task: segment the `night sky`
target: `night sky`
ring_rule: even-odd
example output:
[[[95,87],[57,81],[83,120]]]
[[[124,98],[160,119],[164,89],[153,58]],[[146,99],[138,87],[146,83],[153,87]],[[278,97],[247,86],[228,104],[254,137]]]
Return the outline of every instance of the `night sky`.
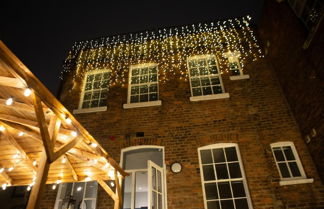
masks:
[[[225,20],[230,18],[251,15],[255,23],[257,23],[262,13],[263,0],[252,0],[236,1],[232,0],[196,1],[170,1],[155,1],[145,2],[137,0],[127,1],[90,1],[86,3],[59,2],[50,0],[45,4],[34,3],[26,0],[15,3],[6,3],[2,2],[0,18],[0,38],[22,61],[49,89],[56,96],[60,81],[58,77],[61,70],[63,61],[72,45],[76,41],[118,34],[189,24],[208,21]]]

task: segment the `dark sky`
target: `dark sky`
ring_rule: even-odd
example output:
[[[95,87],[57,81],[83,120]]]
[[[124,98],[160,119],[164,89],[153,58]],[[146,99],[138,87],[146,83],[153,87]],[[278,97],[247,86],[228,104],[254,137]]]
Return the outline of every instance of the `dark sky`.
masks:
[[[56,95],[60,80],[58,79],[59,73],[62,69],[62,63],[66,56],[74,41],[131,32],[188,24],[207,21],[222,20],[230,18],[251,15],[256,24],[262,13],[263,0],[235,0],[193,1],[156,1],[144,2],[139,0],[125,1],[120,0],[90,1],[83,3],[72,3],[71,1],[61,2],[50,0],[45,4],[25,0],[15,3],[6,3],[2,2],[0,18],[0,38],[45,85]]]

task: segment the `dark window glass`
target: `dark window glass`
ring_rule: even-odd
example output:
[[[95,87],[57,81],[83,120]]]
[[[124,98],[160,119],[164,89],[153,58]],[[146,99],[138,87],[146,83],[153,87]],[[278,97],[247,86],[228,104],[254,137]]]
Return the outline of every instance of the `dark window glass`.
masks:
[[[213,86],[213,93],[216,94],[222,93],[222,89],[221,86]]]
[[[102,74],[100,73],[96,74],[95,75],[94,81],[95,80],[96,81],[100,81],[102,77]]]
[[[214,162],[216,163],[225,162],[224,152],[222,148],[216,148],[218,149],[213,149]]]
[[[102,99],[106,99],[107,97],[107,92],[108,91],[105,90],[101,91],[100,99],[101,98]]]
[[[82,108],[89,108],[90,106],[90,101],[85,101],[84,103],[83,101]]]
[[[150,84],[149,91],[152,92],[157,92],[157,85],[156,84],[152,84],[151,86]]]
[[[243,181],[235,181],[231,182],[233,194],[234,197],[245,197],[246,195],[245,196],[245,191],[243,183]]]
[[[92,88],[92,83],[86,83],[85,90],[91,90]]]
[[[140,83],[147,83],[148,81],[148,76],[146,75],[144,76],[140,76]]]
[[[195,61],[193,60],[191,61],[189,61],[189,65],[190,69],[191,67],[195,67],[196,65]]]
[[[94,78],[94,75],[88,75],[87,77],[87,81],[85,82],[92,82]]]
[[[148,72],[148,68],[142,68],[141,71],[142,76],[143,74],[147,74]]]
[[[99,101],[99,106],[101,107],[102,106],[106,106],[107,104],[105,99],[103,99]]]
[[[230,177],[233,178],[240,178],[242,177],[239,163],[229,163],[228,165],[229,169]]]
[[[196,87],[200,86],[200,79],[198,78],[192,78],[191,81],[191,85],[192,87]]]
[[[236,148],[234,147],[227,147],[229,148],[225,148],[225,150],[227,162],[236,161],[238,161],[236,150]]]
[[[204,87],[202,88],[203,90],[203,95],[208,95],[212,94],[212,90],[211,87]]]
[[[193,94],[193,96],[201,96],[202,95],[201,88],[192,88]]]
[[[104,73],[103,75],[103,79],[108,80],[109,76],[109,73]]]
[[[217,67],[216,66],[212,66],[208,69],[210,70],[210,74],[218,74]]]
[[[147,85],[144,85],[140,86],[140,92],[141,94],[146,93],[148,93],[148,86]]]
[[[211,81],[212,85],[216,85],[221,83],[220,82],[219,77],[211,77]]]
[[[157,93],[152,93],[150,94],[149,95],[149,101],[155,101],[159,98],[158,97]]]
[[[98,107],[99,103],[99,100],[92,100],[91,103],[91,107]]]
[[[208,65],[216,65],[215,59],[213,58],[209,58],[207,61]]]
[[[148,94],[142,94],[144,95],[140,95],[140,102],[147,102],[148,100]]]
[[[157,67],[150,67],[149,70],[150,73],[153,74],[157,73]]]
[[[204,180],[207,181],[211,180],[215,180],[215,176],[214,172],[213,165],[205,165],[204,164],[203,169]]]
[[[219,202],[220,201],[208,201],[207,204],[207,208],[210,209],[220,209]]]
[[[289,162],[288,165],[289,163],[290,170],[292,174],[293,177],[297,177],[301,176],[301,174],[298,167],[296,162]]]
[[[94,81],[93,89],[100,89],[101,87],[101,82],[99,81],[95,82]]]
[[[201,66],[205,66],[206,64],[205,59],[201,59],[198,61],[198,65]]]
[[[280,147],[276,147],[274,148],[273,149],[274,153],[276,160],[277,161],[284,161],[285,160],[282,152]]]
[[[131,84],[138,84],[139,82],[139,77],[137,76],[133,77],[131,79]]]
[[[286,146],[282,148],[284,149],[283,150],[285,154],[286,158],[286,160],[295,160],[295,158],[293,154],[292,150],[290,146]]]
[[[103,82],[102,80],[101,87],[102,88],[107,88],[108,86],[108,80],[104,80]]]
[[[131,95],[138,94],[139,94],[139,86],[132,86],[131,89]]]
[[[154,75],[150,75],[149,77],[149,81],[152,82],[156,82],[157,80],[157,76],[155,73]]]
[[[203,67],[200,67],[199,69],[200,75],[208,75],[208,72],[207,68]]]
[[[211,150],[201,150],[200,152],[202,164],[206,164],[213,163],[211,152]]]
[[[234,209],[234,207],[233,200],[222,200],[221,203],[222,209]]]
[[[84,96],[83,100],[90,100],[91,98],[92,93],[90,92],[88,92],[84,94]]]
[[[216,169],[217,179],[228,179],[229,177],[228,178],[228,173],[226,164],[217,164],[215,165]]]
[[[290,177],[290,176],[286,163],[278,163],[279,168],[282,176],[284,178]]]
[[[247,201],[247,199],[235,199],[235,204],[237,209],[249,209]]]
[[[201,78],[201,85],[204,86],[209,86],[210,85],[210,81],[208,77],[204,77],[206,78]]]
[[[206,183],[205,186],[205,190],[206,198],[207,200],[214,199],[218,199],[216,184],[217,183]]]
[[[137,95],[133,96],[131,96],[131,103],[134,103],[139,101],[139,96]]]
[[[229,182],[219,182],[218,184],[219,194],[220,198],[232,198],[232,194],[231,193]]]
[[[100,93],[101,92],[95,91],[97,92],[93,92],[92,96],[92,100],[97,99],[99,99]]]
[[[193,76],[199,76],[199,73],[197,68],[193,68],[191,69],[190,70],[190,75]]]

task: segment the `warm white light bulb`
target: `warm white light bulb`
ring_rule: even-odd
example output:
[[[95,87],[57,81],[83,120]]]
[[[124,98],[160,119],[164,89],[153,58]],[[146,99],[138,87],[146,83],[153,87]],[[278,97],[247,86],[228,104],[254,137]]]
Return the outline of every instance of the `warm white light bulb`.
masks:
[[[24,134],[24,132],[20,132],[19,131],[18,136],[23,136]]]
[[[95,148],[98,146],[96,143],[91,143],[91,145],[94,149]]]
[[[67,124],[71,124],[72,122],[73,121],[69,118],[65,118],[67,119],[65,120]]]
[[[91,181],[91,176],[90,178],[89,176],[85,178],[85,181]]]
[[[12,167],[8,168],[8,171],[11,172],[14,168],[15,167]]]
[[[66,164],[66,160],[67,161],[65,157],[60,161],[64,164],[65,162]]]
[[[27,97],[30,96],[32,91],[30,90],[32,89],[27,88],[26,90],[25,88],[24,95],[25,96]]]
[[[1,125],[0,127],[0,131],[3,132],[5,129],[5,127]]]
[[[2,184],[2,189],[5,190],[6,190],[7,186],[6,182],[5,184]]]
[[[114,187],[115,185],[113,181],[110,182],[111,187]]]
[[[80,185],[78,188],[77,186],[77,191],[81,191],[82,189],[82,187]]]
[[[54,184],[53,186],[52,184],[52,189],[55,190],[56,188],[56,184]]]
[[[5,104],[9,106],[12,105],[14,101],[13,98],[8,98],[5,103]]]
[[[31,186],[28,186],[27,189],[27,191],[30,191],[31,190]]]
[[[36,166],[37,165],[37,161],[35,159],[33,162],[33,166]]]
[[[4,170],[4,168],[0,168],[0,172],[1,174]]]
[[[74,138],[75,137],[78,135],[76,131],[72,131],[71,134]]]
[[[60,184],[62,181],[63,180],[58,180],[57,179],[56,184]]]

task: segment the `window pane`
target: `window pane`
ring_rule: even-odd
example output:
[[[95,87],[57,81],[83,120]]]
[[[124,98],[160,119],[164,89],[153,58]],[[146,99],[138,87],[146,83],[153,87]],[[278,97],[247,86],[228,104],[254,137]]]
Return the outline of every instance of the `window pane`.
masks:
[[[156,192],[152,191],[152,209],[157,209],[157,193]]]
[[[157,76],[155,73],[154,75],[150,75],[149,77],[149,81],[152,82],[156,82],[157,80]]]
[[[75,184],[74,182],[73,193],[73,199],[75,199],[76,200],[75,205],[77,205],[81,204],[82,200],[83,200],[83,196],[85,187],[85,182],[76,182]]]
[[[282,152],[280,147],[276,147],[272,149],[274,150],[273,151],[277,162],[280,161],[284,161],[285,160]]]
[[[84,94],[84,96],[83,100],[90,100],[91,98],[92,93],[90,92],[88,92]]]
[[[91,90],[92,88],[92,83],[86,83],[85,90]]]
[[[198,78],[192,78],[191,81],[191,85],[192,87],[196,87],[200,86],[200,79]]]
[[[224,152],[222,148],[217,148],[219,149],[213,149],[214,162],[216,163],[225,162]]]
[[[89,108],[90,106],[90,101],[85,101],[84,103],[83,101],[82,108]]]
[[[137,95],[135,96],[131,96],[131,103],[135,103],[139,101],[139,96]]]
[[[139,75],[139,69],[133,69],[132,72],[132,76]]]
[[[151,86],[150,84],[149,91],[152,92],[157,92],[157,84],[152,84]]]
[[[101,82],[99,81],[95,82],[94,81],[93,89],[100,89],[101,85]]]
[[[218,71],[216,66],[212,66],[209,68],[210,74],[218,74]]]
[[[204,87],[202,88],[203,90],[203,95],[208,95],[212,94],[212,90],[211,87]]]
[[[206,64],[205,59],[201,59],[199,60],[198,61],[198,65],[201,66],[205,66]]]
[[[148,94],[143,94],[145,95],[140,95],[140,102],[147,102],[148,100]]]
[[[64,199],[67,197],[69,197],[71,194],[73,183],[65,183],[61,185],[61,188],[62,186],[60,195],[59,199],[63,200]]]
[[[200,67],[199,70],[200,75],[208,75],[208,71],[207,68],[203,67]]]
[[[157,72],[157,67],[151,67],[150,66],[149,71],[151,74],[156,74]]]
[[[154,94],[150,94],[149,97],[149,101],[155,101],[159,98],[158,97],[157,93],[152,93]]]
[[[279,168],[282,176],[284,178],[290,177],[290,176],[286,163],[278,163]]]
[[[196,65],[195,61],[193,60],[191,61],[189,61],[189,65],[190,69],[191,67],[195,67]]]
[[[158,209],[163,209],[162,207],[162,203],[163,199],[162,201],[162,195],[160,194],[158,194]]]
[[[234,147],[227,147],[229,148],[225,148],[227,162],[236,161],[238,161],[236,150],[236,148]]]
[[[95,209],[95,200],[84,200],[85,206],[86,204],[86,209]]]
[[[210,209],[220,209],[219,202],[220,201],[207,201],[207,208]]]
[[[132,175],[134,174],[130,174],[130,175],[125,177],[124,183],[123,187],[124,185],[123,196],[123,209],[127,209],[131,208],[131,199],[132,183]]]
[[[213,163],[211,152],[211,150],[201,150],[200,152],[202,164],[206,164]]]
[[[207,62],[209,66],[210,65],[216,65],[215,59],[213,58],[208,58]]]
[[[107,98],[107,90],[102,90],[101,93],[100,98],[104,98],[103,99]]]
[[[144,74],[148,74],[148,68],[142,68],[141,71],[142,76]]]
[[[85,198],[95,198],[97,195],[97,182],[93,181],[89,182],[88,181],[86,185]]]
[[[155,191],[156,189],[156,170],[153,166],[152,168],[152,187]]]
[[[148,175],[146,171],[136,172],[135,175],[136,175],[135,178],[135,208],[143,208],[148,207],[148,192],[147,194],[148,188],[148,183],[147,178],[148,180]],[[128,189],[131,190],[131,189],[132,188]]]
[[[139,94],[139,86],[132,86],[131,89],[131,95],[138,94]]]
[[[203,169],[204,180],[207,181],[211,180],[215,180],[215,176],[214,172],[213,165],[205,165],[204,164]]]
[[[158,191],[162,193],[162,184],[161,171],[157,170],[157,182],[158,186],[157,184]]]
[[[139,82],[139,77],[137,76],[133,77],[131,79],[131,84],[138,84]]]
[[[211,84],[214,85],[220,84],[220,82],[219,77],[211,77]]]
[[[214,199],[218,199],[216,184],[217,183],[205,183],[205,192],[206,198],[207,200]]]
[[[108,72],[103,74],[103,78],[104,80],[108,80],[110,72],[109,74]]]
[[[240,178],[242,177],[239,163],[229,163],[228,165],[231,179],[232,178]]]
[[[292,150],[290,146],[286,146],[282,148],[284,149],[283,150],[285,154],[286,158],[286,160],[295,160],[295,158],[293,154]]]
[[[107,104],[106,99],[103,99],[99,101],[99,106],[101,107],[102,106],[106,106]]]
[[[194,88],[192,89],[193,95],[194,96],[198,96],[202,95],[201,88]]]
[[[140,83],[147,83],[148,81],[148,76],[146,75],[144,76],[140,76]]]
[[[100,93],[99,91],[95,91],[97,92],[93,92],[92,96],[92,100],[97,99],[99,99]]]
[[[222,200],[221,203],[222,209],[234,209],[234,207],[233,200]]]
[[[190,76],[199,76],[199,73],[197,68],[191,68],[190,71]]]
[[[236,208],[239,209],[249,209],[247,201],[247,199],[236,199],[235,202]]]
[[[228,178],[228,173],[226,164],[217,164],[215,165],[216,169],[217,179],[228,179],[229,177]]]
[[[289,162],[288,165],[289,163],[290,170],[292,174],[293,177],[297,177],[301,176],[301,174],[299,170],[298,166],[296,162]]]
[[[221,86],[214,86],[212,87],[213,89],[213,93],[216,94],[222,93],[222,89]]]
[[[87,78],[86,82],[92,82],[94,78],[94,75],[88,75]]]
[[[204,77],[206,78],[201,78],[201,85],[204,86],[209,86],[210,85],[210,81],[208,77]]]
[[[148,93],[148,85],[142,85],[144,86],[140,86],[140,92],[141,94],[146,93]]]
[[[102,73],[97,73],[99,74],[95,74],[94,80],[96,81],[100,81],[102,77]]]
[[[99,100],[93,100],[92,102],[91,100],[91,105],[89,106],[94,107],[98,107],[99,103]]]
[[[243,183],[243,181],[235,181],[231,182],[233,194],[234,197],[245,197],[246,195],[245,196],[245,191]]]
[[[229,182],[219,182],[218,185],[219,192],[220,198],[231,198],[232,196],[230,188]]]

